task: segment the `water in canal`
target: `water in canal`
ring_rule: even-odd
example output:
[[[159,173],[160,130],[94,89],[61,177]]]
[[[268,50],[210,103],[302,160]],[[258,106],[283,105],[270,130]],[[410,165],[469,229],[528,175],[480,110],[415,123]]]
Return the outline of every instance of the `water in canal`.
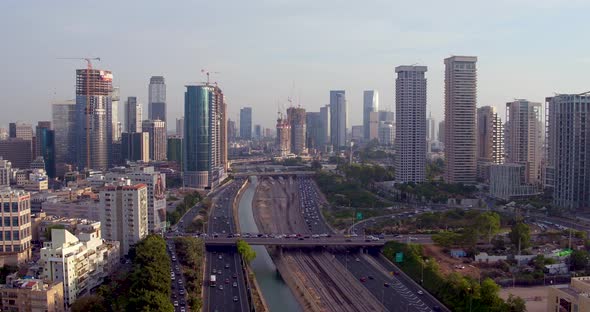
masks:
[[[254,272],[262,293],[268,305],[271,312],[277,311],[286,312],[299,312],[303,311],[295,297],[278,273],[272,259],[264,246],[252,246],[256,253],[256,258],[252,261],[251,266]],[[251,182],[244,191],[239,203],[239,221],[241,233],[259,233],[258,228],[255,222],[252,210],[252,201],[258,184],[256,176],[250,178]]]

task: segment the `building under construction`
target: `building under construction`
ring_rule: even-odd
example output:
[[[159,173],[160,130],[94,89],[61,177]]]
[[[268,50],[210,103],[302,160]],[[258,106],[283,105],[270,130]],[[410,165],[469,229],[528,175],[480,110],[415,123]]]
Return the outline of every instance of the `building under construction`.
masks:
[[[280,112],[277,120],[276,129],[277,135],[277,139],[276,143],[278,151],[278,156],[284,157],[291,153],[291,145],[290,141],[291,137],[291,126],[289,123],[288,119],[284,118],[284,117]]]
[[[76,122],[77,138],[76,151],[78,168],[81,170],[85,169],[102,170],[108,169],[112,163],[112,101],[111,97],[113,76],[111,71],[92,69],[89,62],[88,69],[76,69]]]
[[[306,143],[306,112],[304,108],[298,107],[289,107],[287,110],[288,121],[291,128],[290,133],[290,148],[292,153],[299,155],[305,154],[307,152]]]

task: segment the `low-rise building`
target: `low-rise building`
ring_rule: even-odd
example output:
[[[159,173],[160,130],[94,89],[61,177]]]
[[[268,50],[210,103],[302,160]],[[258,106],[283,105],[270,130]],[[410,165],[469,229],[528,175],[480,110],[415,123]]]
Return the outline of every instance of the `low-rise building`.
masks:
[[[65,306],[70,306],[78,297],[88,293],[102,283],[105,277],[114,271],[120,258],[119,243],[104,241],[101,236],[101,228],[100,221],[83,225],[80,232],[76,236],[64,229],[51,229],[52,242],[45,242],[41,252],[41,258],[39,263],[43,268],[43,278],[52,281],[63,282]]]
[[[20,312],[61,312],[65,311],[64,303],[63,282],[57,282],[47,283],[42,280],[36,279],[16,279],[14,275],[7,277],[7,283],[0,286],[1,307],[2,311]]]
[[[0,189],[0,266],[9,265],[17,265],[25,262],[29,260],[31,256],[31,235],[32,237],[30,214],[30,193],[20,190],[11,190],[10,188]]]
[[[547,309],[546,311],[575,312],[590,311],[590,276],[583,277],[573,277],[571,280],[570,285],[561,285],[553,286],[548,288]]]
[[[534,185],[526,184],[525,168],[522,164],[508,163],[504,164],[493,164],[489,166],[490,178],[490,195],[493,197],[506,200],[510,200],[511,198],[532,196],[540,193]]]

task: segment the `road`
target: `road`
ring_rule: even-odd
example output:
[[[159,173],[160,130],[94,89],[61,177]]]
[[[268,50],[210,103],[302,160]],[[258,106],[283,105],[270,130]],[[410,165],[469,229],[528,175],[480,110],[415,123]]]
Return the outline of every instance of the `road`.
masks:
[[[232,247],[219,247],[219,248],[206,251],[206,260],[205,276],[204,311],[216,311],[220,312],[233,311],[250,311],[247,296],[246,285],[240,259],[236,249]],[[237,192],[244,181],[240,179],[233,182],[225,187],[213,198],[210,218],[208,222],[208,232],[211,236],[214,233],[231,233],[237,231],[234,222],[232,205]],[[217,280],[217,287],[210,287],[209,282],[211,275],[215,275]]]
[[[175,245],[171,240],[167,240],[167,250],[171,259],[171,276],[172,280],[171,287],[171,300],[173,303],[175,311],[179,312],[183,312],[189,310],[189,306],[187,306],[185,288],[184,289],[185,282],[180,266],[181,266],[176,257]]]
[[[410,238],[412,243],[419,244],[432,244],[431,235],[420,234],[404,236],[402,235],[395,237],[391,236],[387,236],[383,239],[376,240],[372,240],[363,236],[353,237],[338,236],[324,237],[313,237],[308,234],[298,234],[302,236],[289,238],[277,237],[243,237],[239,238],[235,237],[210,237],[204,238],[205,244],[209,246],[231,246],[235,245],[237,240],[241,239],[252,245],[271,245],[289,247],[312,247],[316,246],[349,247],[380,247],[389,241],[406,242]]]

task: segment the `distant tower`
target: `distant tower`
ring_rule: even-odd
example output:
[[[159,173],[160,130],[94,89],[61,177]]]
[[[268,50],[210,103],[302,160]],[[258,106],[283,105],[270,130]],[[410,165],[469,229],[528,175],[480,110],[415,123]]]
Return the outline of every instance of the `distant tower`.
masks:
[[[119,120],[119,111],[120,95],[120,91],[119,87],[114,87],[112,93],[112,123],[113,141],[116,142],[120,141],[121,137],[122,127],[121,128],[121,123]]]
[[[165,81],[163,76],[152,76],[150,79],[149,88],[148,111],[148,115],[150,120],[160,120],[166,123],[166,86]]]
[[[371,141],[370,114],[372,112],[377,112],[379,109],[379,95],[377,91],[373,90],[365,90],[363,96],[363,121],[364,141]]]
[[[292,153],[299,155],[306,153],[306,112],[304,108],[298,107],[289,107],[287,110],[288,121],[291,128],[290,148]]]
[[[335,151],[342,148],[346,148],[346,144],[347,118],[347,106],[345,94],[345,90],[337,90],[333,91],[330,91],[330,125],[331,143]]]
[[[444,178],[447,183],[464,183],[471,184],[476,182],[476,126],[477,77],[476,68],[477,57],[469,56],[454,56],[445,59],[445,142],[445,169]]]
[[[250,140],[252,139],[252,108],[250,107],[245,107],[240,110],[240,137],[241,139]]]
[[[288,119],[283,117],[282,113],[279,112],[279,115],[277,121],[276,127],[277,135],[276,140],[278,152],[279,156],[285,156],[291,153],[291,145],[290,141],[291,137],[291,127],[289,123]]]
[[[427,82],[425,75],[427,68],[426,66],[399,66],[394,69],[397,74],[396,85],[396,133],[395,137],[396,155],[395,163],[396,175],[396,180],[403,182],[423,182],[426,177],[425,167],[426,159],[426,118]]]
[[[137,102],[137,97],[128,97],[125,107],[125,117],[126,121],[125,126],[125,132],[130,133],[142,132],[142,128],[141,124],[142,120],[142,111],[141,104]]]
[[[167,152],[167,144],[166,125],[164,121],[158,120],[144,120],[142,123],[142,128],[143,132],[147,132],[149,135],[149,159],[153,161],[161,161],[166,160]]]

